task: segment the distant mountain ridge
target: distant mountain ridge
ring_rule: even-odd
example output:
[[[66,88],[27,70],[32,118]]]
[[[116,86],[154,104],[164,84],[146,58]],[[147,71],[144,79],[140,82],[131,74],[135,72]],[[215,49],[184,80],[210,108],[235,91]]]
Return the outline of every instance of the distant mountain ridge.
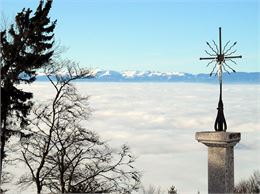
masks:
[[[217,76],[209,76],[209,74],[195,74],[175,72],[170,72],[148,71],[123,71],[121,72],[109,70],[99,70],[95,72],[95,77],[91,79],[83,79],[79,81],[88,82],[188,82],[193,83],[191,82],[213,83],[217,83]],[[260,83],[260,72],[238,72],[236,73],[230,73],[232,74],[224,73],[223,76],[223,81],[229,83]],[[41,74],[37,76],[37,81],[46,81],[47,77]]]

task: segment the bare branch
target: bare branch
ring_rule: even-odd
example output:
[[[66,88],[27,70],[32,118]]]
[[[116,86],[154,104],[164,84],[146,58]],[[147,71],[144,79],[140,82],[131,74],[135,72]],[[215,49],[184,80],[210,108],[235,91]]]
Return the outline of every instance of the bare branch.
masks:
[[[73,80],[92,77],[92,72],[88,70],[82,70],[75,62],[68,65],[65,60],[57,68],[53,67],[49,67],[47,74],[52,85],[57,90],[53,100],[46,105],[41,105],[35,108],[34,112],[35,116],[32,123],[36,131],[33,139],[29,139],[27,144],[24,143],[23,149],[26,160],[31,169],[31,174],[35,175],[34,181],[38,187],[44,187],[48,189],[52,192],[87,192],[92,193],[102,191],[110,192],[115,191],[123,193],[128,193],[137,189],[140,182],[140,173],[134,168],[133,164],[136,159],[130,155],[128,146],[123,146],[120,152],[116,152],[103,142],[99,140],[99,136],[80,125],[81,121],[87,119],[90,113],[88,106],[88,97],[79,95],[72,83]],[[33,154],[33,150],[38,151]]]

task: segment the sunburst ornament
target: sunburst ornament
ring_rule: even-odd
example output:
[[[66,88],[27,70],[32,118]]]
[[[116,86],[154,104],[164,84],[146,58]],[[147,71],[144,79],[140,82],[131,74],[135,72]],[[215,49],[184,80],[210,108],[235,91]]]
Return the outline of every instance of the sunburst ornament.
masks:
[[[220,92],[218,106],[217,111],[218,109],[218,111],[214,126],[215,131],[226,131],[227,127],[226,121],[224,115],[223,107],[222,94],[222,78],[223,70],[229,74],[230,74],[230,70],[234,72],[237,72],[226,62],[231,62],[236,65],[237,63],[232,59],[241,58],[243,57],[241,55],[237,56],[232,55],[235,54],[237,50],[234,49],[234,46],[238,43],[236,42],[232,43],[231,45],[229,40],[226,44],[225,43],[223,50],[222,47],[221,26],[219,29],[219,44],[218,46],[214,40],[212,40],[213,44],[213,46],[208,42],[206,42],[210,50],[210,51],[205,50],[206,54],[210,56],[208,57],[204,57],[199,59],[202,60],[210,60],[207,65],[208,66],[214,64],[214,65],[210,74],[211,77],[213,73],[218,76],[220,87]]]

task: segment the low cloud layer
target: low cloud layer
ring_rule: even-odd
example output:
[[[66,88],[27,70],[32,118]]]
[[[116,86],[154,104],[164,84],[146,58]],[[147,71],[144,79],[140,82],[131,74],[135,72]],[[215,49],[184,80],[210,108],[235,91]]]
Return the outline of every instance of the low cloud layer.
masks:
[[[218,86],[209,84],[154,83],[78,83],[77,87],[80,93],[86,95],[90,95],[89,103],[93,111],[90,119],[84,123],[88,129],[92,129],[99,133],[104,140],[109,140],[110,144],[114,146],[119,146],[124,143],[127,143],[138,158],[137,163],[138,168],[143,172],[143,183],[146,187],[150,184],[159,186],[166,191],[171,185],[175,185],[180,193],[194,193],[199,190],[203,192],[207,192],[207,147],[195,141],[195,132],[200,131],[212,131],[217,111],[216,109],[218,101]],[[223,93],[225,114],[228,125],[228,131],[236,131],[242,133],[242,139],[235,151],[235,176],[237,181],[250,175],[254,169],[259,169],[259,165],[260,137],[259,129],[260,123],[260,106],[259,85],[224,85]],[[35,83],[30,88],[25,87],[23,88],[35,91],[35,101],[43,101],[52,97],[50,88],[51,86],[47,83]]]

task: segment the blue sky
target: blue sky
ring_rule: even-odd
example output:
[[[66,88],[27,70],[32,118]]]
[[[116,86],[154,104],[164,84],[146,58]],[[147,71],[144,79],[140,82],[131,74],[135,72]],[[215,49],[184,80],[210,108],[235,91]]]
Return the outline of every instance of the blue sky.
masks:
[[[183,0],[92,0],[54,0],[53,7],[51,11],[51,18],[58,20],[56,31],[56,41],[70,49],[62,55],[78,62],[83,66],[105,69],[116,70],[138,70],[173,71],[197,73],[206,73],[211,71],[211,68],[206,68],[206,61],[199,61],[199,57],[206,56],[203,49],[207,49],[206,41],[218,40],[218,27],[222,26],[223,41],[238,41],[237,48],[237,54],[243,55],[243,59],[237,59],[238,65],[234,67],[239,71],[260,71],[260,52],[259,45],[260,41],[259,37],[260,29],[260,1],[256,0]],[[16,13],[24,7],[29,7],[33,9],[37,8],[38,0],[1,0],[1,11],[9,21],[12,21]]]

